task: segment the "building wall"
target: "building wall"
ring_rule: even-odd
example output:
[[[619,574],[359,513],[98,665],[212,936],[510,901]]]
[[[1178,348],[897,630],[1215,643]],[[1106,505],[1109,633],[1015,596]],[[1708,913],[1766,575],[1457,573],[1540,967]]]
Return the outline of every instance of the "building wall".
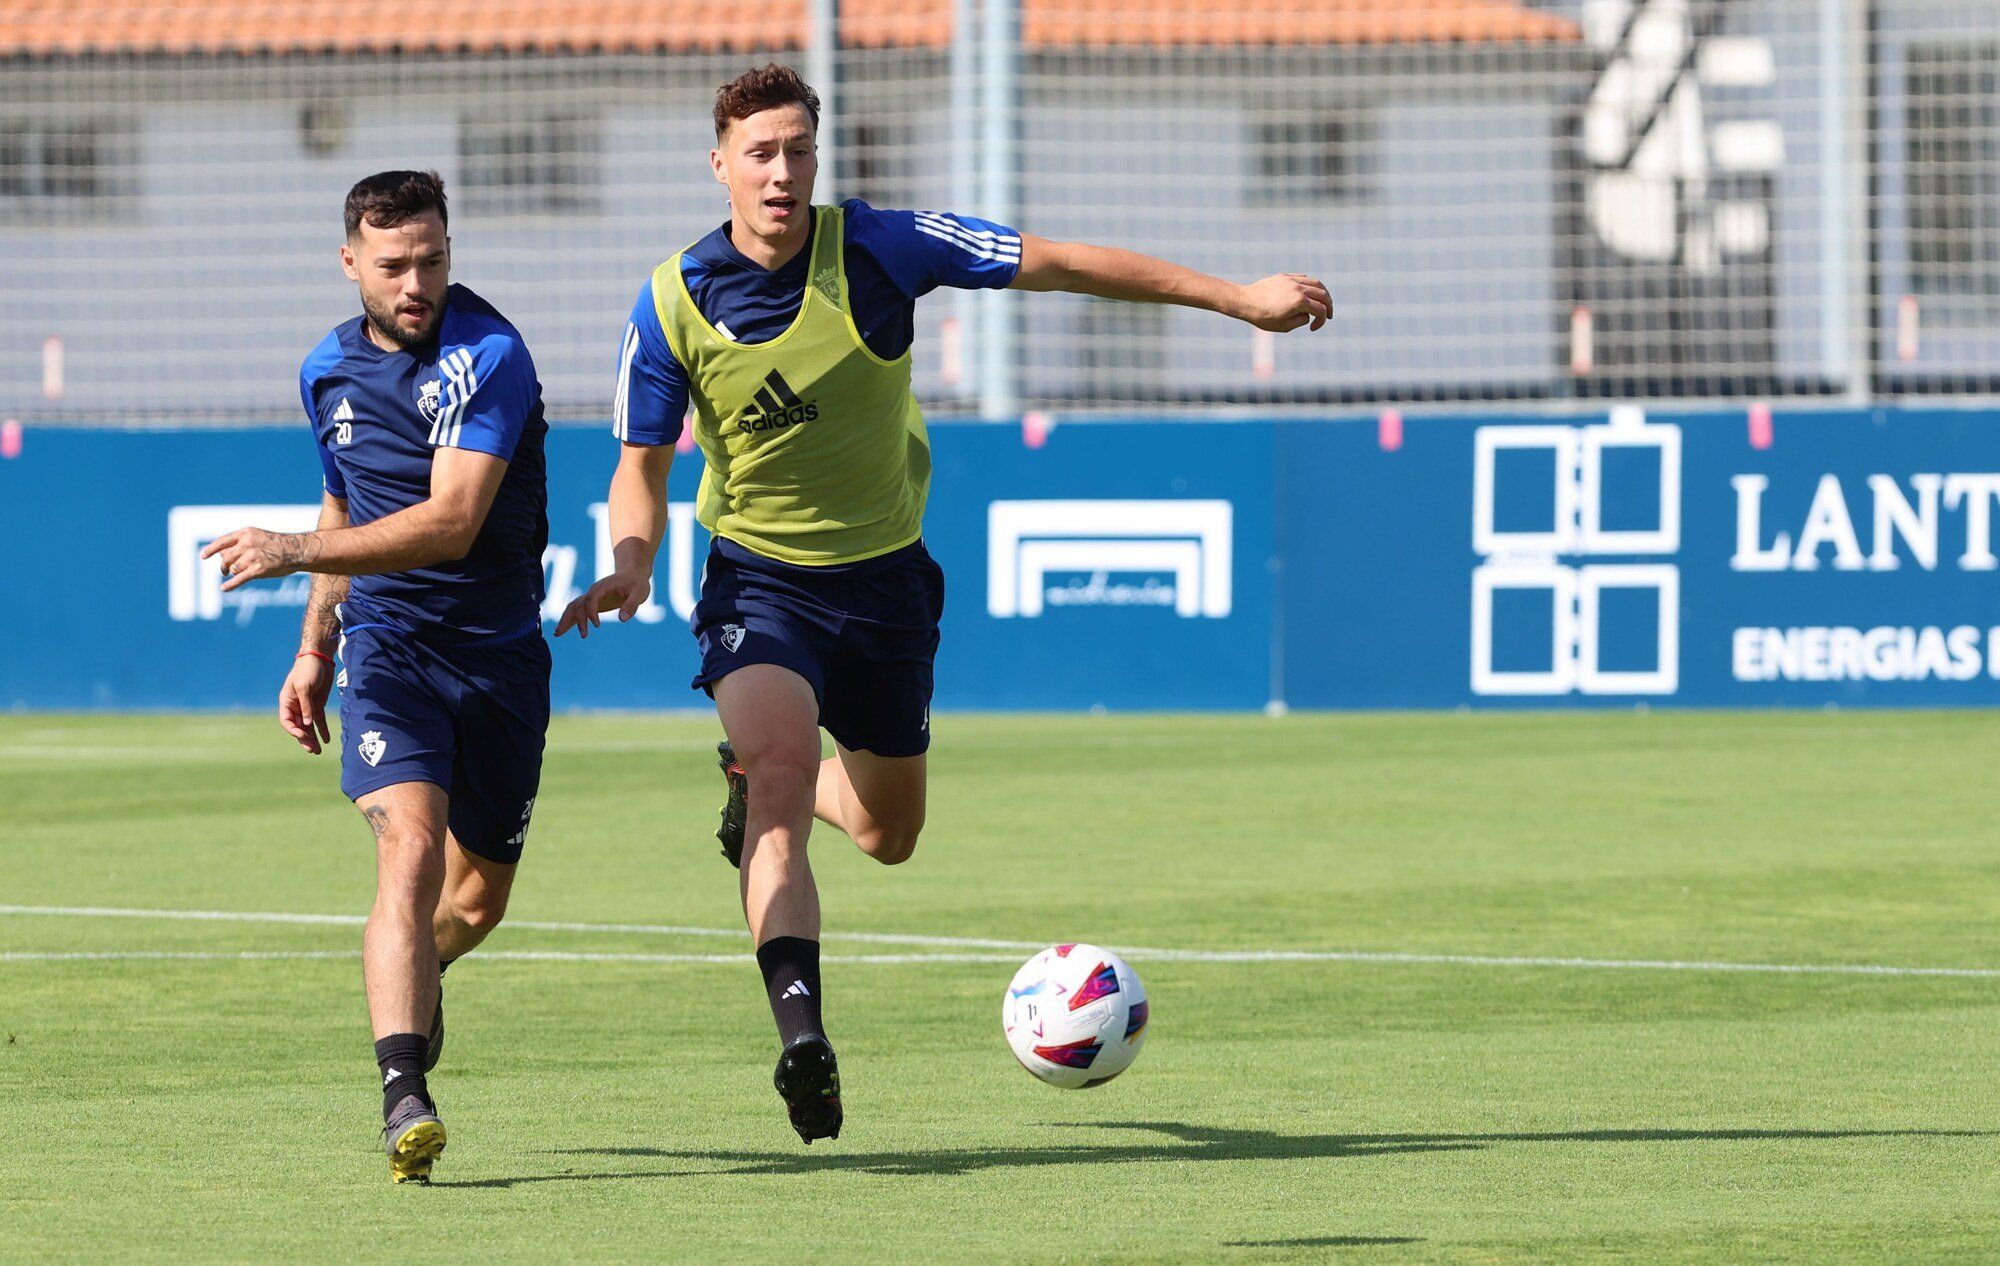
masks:
[[[2000,278],[1989,265],[1984,293],[1919,297],[1919,326],[1915,357],[1905,360],[1898,355],[1897,336],[1900,302],[1920,290],[1911,277],[1910,152],[1906,115],[1910,51],[1918,47],[1972,49],[1980,53],[1990,83],[1985,98],[1966,101],[1966,129],[1985,132],[1989,146],[2000,96],[1992,83],[2000,69],[2000,8],[1970,0],[1877,0],[1881,190],[1881,235],[1880,320],[1886,333],[1882,353],[1886,373],[1930,377],[1946,386],[1954,379],[1990,382],[2000,374]],[[2000,210],[2000,189],[1990,186],[1984,195],[1991,216]],[[2000,161],[1988,155],[1984,168],[1988,182],[2000,180]],[[1998,233],[2000,224],[1988,219]]]
[[[618,328],[649,268],[727,214],[706,166],[712,85],[754,58],[605,58],[568,60],[55,64],[13,67],[0,82],[0,118],[95,119],[127,128],[124,189],[96,222],[53,227],[0,216],[0,415],[286,414],[298,358],[354,305],[336,261],[339,198],[355,176],[390,165],[436,166],[460,192],[454,219],[457,275],[506,309],[527,333],[558,413],[599,416],[606,408]],[[1124,244],[1245,280],[1281,268],[1326,276],[1337,299],[1332,330],[1312,339],[1278,339],[1264,377],[1247,331],[1197,311],[1145,313],[1060,295],[1020,304],[1028,402],[1209,400],[1258,392],[1563,394],[1568,349],[1558,250],[1569,127],[1593,77],[1588,63],[1426,53],[1372,59],[1327,52],[1272,58],[1028,59],[1020,137],[1023,170],[1014,218],[1032,232]],[[1706,121],[1776,120],[1785,139],[1771,217],[1777,378],[1840,386],[1846,365],[1833,312],[1849,304],[1829,233],[1837,170],[1822,130],[1827,83],[1818,4],[1799,0],[1744,0],[1728,8],[1723,34],[1769,40],[1777,76],[1761,89],[1702,88]],[[2000,10],[1962,0],[1883,0],[1877,5],[1879,356],[1886,372],[1953,381],[1991,378],[2000,356],[2000,286],[1945,298],[1922,295],[1914,358],[1897,359],[1898,306],[1912,284],[1905,83],[1912,46],[2000,46]],[[951,86],[943,54],[867,53],[844,65],[847,117],[871,130],[845,133],[840,189],[888,204],[970,209],[958,191]],[[484,214],[462,188],[459,116],[518,111],[578,111],[599,121],[601,194],[594,209],[558,215]],[[1366,197],[1321,206],[1254,206],[1254,124],[1275,112],[1365,119]],[[916,370],[921,395],[947,410],[971,399],[967,362],[948,374],[944,328],[977,308],[944,295],[919,307]],[[62,339],[65,394],[42,399],[43,339]],[[1848,281],[1866,294],[1866,241],[1850,242]],[[300,115],[309,105],[334,123],[310,133]]]
[[[657,262],[726,217],[726,198],[708,170],[709,102],[717,77],[704,67],[663,68],[626,59],[579,70],[576,64],[495,68],[447,64],[156,70],[124,80],[93,74],[40,74],[30,89],[11,84],[0,113],[33,95],[45,110],[134,122],[130,207],[110,223],[62,229],[0,222],[0,288],[10,299],[0,313],[0,412],[34,418],[54,411],[40,394],[42,342],[52,334],[64,341],[67,385],[60,409],[76,413],[282,414],[295,409],[297,364],[328,329],[356,312],[355,292],[338,267],[342,197],[357,177],[391,167],[435,167],[453,192],[454,276],[491,299],[524,330],[553,407],[601,417],[608,406],[620,333],[638,289]],[[459,116],[522,107],[581,110],[601,118],[603,185],[598,210],[561,216],[481,214],[460,179]],[[299,116],[305,102],[331,102],[344,120],[338,143],[324,153],[309,150]]]
[[[8,83],[0,115],[35,110],[129,125],[128,196],[104,222],[59,228],[0,221],[0,284],[13,300],[0,314],[0,412],[12,415],[286,415],[299,358],[355,305],[337,262],[340,198],[355,177],[387,167],[436,167],[454,190],[454,275],[492,299],[524,329],[557,413],[602,415],[623,319],[650,268],[726,216],[726,200],[707,169],[711,88],[738,60],[629,59],[560,62],[164,64],[141,71],[44,67]],[[1545,380],[1556,355],[1549,313],[1555,100],[1502,78],[1438,78],[1370,99],[1369,197],[1352,205],[1282,209],[1246,206],[1252,86],[1268,98],[1313,100],[1313,78],[1251,84],[1192,67],[1177,77],[1134,67],[1099,78],[1086,110],[1031,74],[1023,122],[1020,224],[1039,233],[1123,244],[1245,280],[1281,269],[1322,273],[1336,289],[1338,315],[1330,333],[1281,346],[1267,384],[1275,389],[1448,383],[1505,386]],[[1039,399],[1238,391],[1253,378],[1249,332],[1208,314],[1174,310],[1156,328],[1071,298],[1035,299],[1026,324],[1027,396]],[[601,121],[602,195],[595,209],[558,215],[486,215],[460,179],[459,116],[519,111],[580,111]],[[840,189],[906,205],[954,207],[952,123],[943,59],[878,54],[852,70],[848,114],[881,121],[871,140],[902,143],[903,157]],[[942,326],[965,305],[943,297],[920,307],[917,382],[927,399],[949,405],[968,394],[944,376]],[[64,345],[64,395],[52,404],[41,397],[42,340],[53,335]],[[1470,171],[1481,199],[1465,197]]]
[[[1433,75],[1416,87],[1358,84],[1331,95],[1327,108],[1365,131],[1363,196],[1346,203],[1284,207],[1256,206],[1252,131],[1265,98],[1302,103],[1329,96],[1323,82],[1301,78],[1236,84],[1229,90],[1137,74],[1112,80],[1085,102],[1053,89],[1029,104],[1024,125],[1023,219],[1038,233],[1122,244],[1241,281],[1283,271],[1320,275],[1333,291],[1334,319],[1315,337],[1276,340],[1268,379],[1254,375],[1252,332],[1211,314],[1179,308],[1164,313],[1168,344],[1124,373],[1135,390],[1151,375],[1162,390],[1191,393],[1481,386],[1494,392],[1549,381],[1556,369],[1554,254],[1558,104],[1541,88],[1499,76]],[[1092,378],[1079,367],[1078,336],[1089,300],[1064,298],[1038,302],[1026,326],[1029,364],[1046,368],[1029,391],[1061,398],[1089,390]]]

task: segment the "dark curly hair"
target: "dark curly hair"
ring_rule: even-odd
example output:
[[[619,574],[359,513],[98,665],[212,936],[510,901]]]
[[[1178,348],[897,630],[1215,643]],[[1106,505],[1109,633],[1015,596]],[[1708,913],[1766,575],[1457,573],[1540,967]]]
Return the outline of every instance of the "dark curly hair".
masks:
[[[763,68],[753,69],[722,85],[716,92],[713,117],[718,142],[732,122],[776,107],[795,104],[806,109],[816,129],[820,115],[820,99],[794,68],[768,63]]]
[[[435,171],[396,170],[378,173],[362,179],[351,188],[345,199],[345,230],[350,240],[356,237],[363,221],[377,228],[393,228],[416,218],[429,211],[434,211],[448,228],[448,215],[443,181]]]

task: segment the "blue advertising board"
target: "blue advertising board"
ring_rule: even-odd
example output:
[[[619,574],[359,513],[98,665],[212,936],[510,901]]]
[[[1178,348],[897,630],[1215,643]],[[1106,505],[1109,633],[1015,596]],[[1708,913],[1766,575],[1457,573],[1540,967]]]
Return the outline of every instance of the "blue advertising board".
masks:
[[[949,578],[937,703],[941,709],[1185,709],[1626,706],[1962,705],[2000,703],[2000,602],[1993,526],[2000,499],[2000,415],[1912,410],[1677,413],[1628,407],[1593,415],[1423,418],[1392,427],[1372,420],[1064,421],[1045,435],[1006,425],[939,424],[926,540]],[[0,706],[35,708],[268,707],[290,660],[307,583],[301,576],[225,595],[201,545],[235,526],[307,527],[317,511],[317,469],[304,428],[156,430],[32,429],[0,454]],[[674,511],[653,600],[634,623],[556,647],[557,707],[693,707],[694,650],[686,628],[708,543],[691,512],[700,459],[687,455],[670,481]],[[604,492],[617,447],[601,428],[558,428],[550,437],[549,617],[609,564]]]
[[[2000,588],[1992,526],[2000,479],[2000,418],[1989,413],[1898,410],[1673,414],[1626,407],[1593,418],[1425,419],[1392,452],[1367,428],[1281,426],[1278,467],[1286,701],[1300,707],[1433,707],[1653,702],[1697,706],[2000,704]]]

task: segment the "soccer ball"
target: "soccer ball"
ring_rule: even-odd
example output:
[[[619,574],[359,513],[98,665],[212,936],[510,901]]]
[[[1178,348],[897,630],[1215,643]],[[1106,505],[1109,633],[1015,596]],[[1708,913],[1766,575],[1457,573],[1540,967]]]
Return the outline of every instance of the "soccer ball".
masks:
[[[1106,1083],[1131,1065],[1143,1044],[1150,1010],[1139,977],[1117,956],[1092,944],[1058,944],[1035,955],[1015,975],[1003,1001],[1003,1032],[1017,1060],[1037,1079],[1061,1088],[1088,1088]]]

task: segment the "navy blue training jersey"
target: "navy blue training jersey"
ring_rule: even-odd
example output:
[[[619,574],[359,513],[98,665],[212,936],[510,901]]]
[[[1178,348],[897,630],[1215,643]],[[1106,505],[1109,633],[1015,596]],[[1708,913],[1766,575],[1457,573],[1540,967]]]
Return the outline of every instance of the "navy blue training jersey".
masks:
[[[535,368],[519,333],[500,313],[467,288],[450,286],[435,340],[411,350],[385,351],[367,338],[360,316],[337,327],[305,358],[300,377],[302,401],[315,430],[327,493],[346,500],[351,524],[363,525],[428,499],[434,451],[444,446],[483,452],[509,461],[501,485],[471,551],[462,559],[410,571],[353,578],[345,624],[372,622],[445,641],[494,641],[538,631],[543,590],[542,557],[547,540],[544,408]]]
[[[1006,288],[1018,275],[1021,247],[1018,231],[990,221],[942,212],[876,209],[857,199],[843,202],[845,224],[843,252],[851,309],[858,332],[873,354],[888,361],[901,357],[913,341],[915,300],[941,286],[965,289]],[[802,304],[812,251],[810,239],[789,262],[769,271],[736,250],[725,223],[683,252],[682,271],[689,293],[705,319],[726,337],[747,345],[770,341],[791,326]],[[620,440],[649,445],[671,444],[679,437],[688,403],[688,378],[662,331],[649,280],[640,291],[622,342],[614,404],[614,433]]]

